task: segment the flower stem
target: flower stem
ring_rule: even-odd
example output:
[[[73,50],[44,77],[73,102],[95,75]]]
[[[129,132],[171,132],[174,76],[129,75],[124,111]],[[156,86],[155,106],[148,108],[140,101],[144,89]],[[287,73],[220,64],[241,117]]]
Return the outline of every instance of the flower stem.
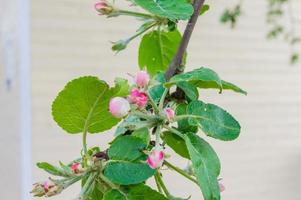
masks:
[[[159,109],[163,109],[164,103],[165,98],[168,92],[168,89],[165,89],[160,100],[159,105]]]
[[[177,130],[166,125],[163,125],[163,127],[173,133],[174,133],[183,139],[184,139],[184,137],[182,133]]]
[[[119,186],[116,185],[110,181],[101,173],[100,172],[99,176],[101,179],[102,180],[107,184],[110,188],[119,190]]]
[[[174,120],[175,121],[177,121],[190,118],[201,119],[207,119],[208,121],[209,118],[201,116],[195,115],[178,115],[180,116],[176,116]]]
[[[126,10],[116,10],[116,11],[109,15],[108,17],[114,17],[122,15],[129,16],[144,18],[154,18],[155,16],[149,14],[137,12]]]
[[[198,184],[197,180],[192,177],[183,170],[173,165],[166,160],[165,159],[164,163],[167,167],[172,169],[188,179],[193,182],[197,184]]]
[[[156,148],[159,148],[160,146],[160,138],[161,126],[157,126],[155,134],[156,140],[155,139],[156,145],[155,144]]]
[[[159,192],[162,193],[163,193],[162,189],[156,176],[154,176],[154,177],[156,184],[157,187]]]
[[[155,113],[159,114],[157,113],[159,113],[159,109],[156,102],[155,102],[149,93],[148,91],[147,94],[149,98],[151,104],[155,111]]]
[[[88,154],[87,153],[87,131],[84,131],[83,134],[82,138],[83,148],[84,155]]]
[[[159,184],[167,197],[170,197],[171,196],[162,179],[159,173],[160,172],[156,172],[156,174],[154,175],[158,181]]]
[[[83,162],[82,165],[83,163],[83,167],[87,167],[88,164],[87,163],[88,150],[87,149],[87,132],[88,134],[87,130],[84,130],[83,133],[82,140],[83,150],[83,154],[82,158]]]

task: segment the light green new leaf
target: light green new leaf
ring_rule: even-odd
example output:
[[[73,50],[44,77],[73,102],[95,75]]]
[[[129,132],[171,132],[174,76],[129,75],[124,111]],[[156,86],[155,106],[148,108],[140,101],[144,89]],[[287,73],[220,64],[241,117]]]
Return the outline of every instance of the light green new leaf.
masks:
[[[58,176],[67,177],[71,174],[69,173],[65,173],[67,172],[63,169],[52,165],[46,162],[40,162],[36,164],[39,168],[44,170],[50,174],[55,175],[53,176]]]
[[[204,4],[201,9],[200,11],[200,15],[202,15],[206,13],[210,8],[211,7],[207,4]]]
[[[161,194],[151,188],[146,185],[142,184],[138,184],[140,185],[131,186],[128,195],[128,199],[131,200],[169,200]]]
[[[185,134],[185,140],[192,162],[193,166],[198,182],[203,194],[205,200],[220,200],[220,191],[218,181],[218,177],[220,173],[220,168],[221,168],[219,159],[218,159],[217,155],[211,146],[207,142],[196,135],[192,133],[187,133],[189,134]]]
[[[149,73],[153,76],[159,72],[166,71],[174,56],[181,40],[181,35],[179,31],[165,32],[156,30],[144,35],[141,41],[139,48],[139,55],[138,60],[140,69],[146,68]]]
[[[134,0],[135,3],[143,8],[153,14],[161,17],[165,17],[173,21],[178,20],[186,20],[190,18],[190,17],[193,13],[193,9],[192,5],[185,0]]]
[[[236,139],[239,135],[241,128],[239,124],[228,112],[217,106],[212,104],[207,104],[201,101],[193,101],[188,105],[187,112],[190,115],[194,115],[199,117],[199,119],[189,120],[193,124],[197,123],[206,135],[218,139],[226,141],[232,140]]]
[[[122,185],[129,185],[141,183],[151,177],[155,172],[156,171],[152,169],[145,163],[134,163],[130,162],[114,161],[115,162],[110,162],[106,165],[104,170],[104,174],[108,179],[114,183]]]
[[[97,133],[110,129],[121,120],[112,116],[108,109],[110,99],[115,96],[125,96],[128,92],[128,86],[127,82],[121,79],[117,79],[115,87],[111,88],[103,81],[98,79],[97,77],[88,76],[75,79],[68,83],[55,99],[52,105],[52,115],[57,124],[66,131],[73,134],[82,132]]]
[[[109,92],[113,95],[112,96],[118,97],[116,96],[121,97],[125,97],[129,94],[130,88],[129,83],[128,85],[128,80],[121,78],[116,78],[114,82],[115,82],[115,86],[114,87],[110,89],[111,91]]]
[[[117,138],[116,138],[111,145],[108,151],[108,155],[110,159],[115,160],[133,161],[144,155],[143,151],[146,147],[146,145],[141,139],[134,136],[121,136]]]
[[[127,200],[127,198],[121,193],[117,190],[116,189],[112,189],[112,190],[107,191],[104,195],[102,200]]]
[[[183,157],[189,159],[191,159],[190,158],[185,142],[182,138],[171,132],[166,131],[166,132],[163,133],[163,141],[172,149],[178,154]]]

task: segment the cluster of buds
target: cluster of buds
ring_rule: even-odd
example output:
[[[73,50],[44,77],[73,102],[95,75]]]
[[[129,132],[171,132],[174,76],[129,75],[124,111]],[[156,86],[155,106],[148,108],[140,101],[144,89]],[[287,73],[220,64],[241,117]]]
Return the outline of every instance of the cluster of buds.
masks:
[[[129,112],[131,108],[130,105],[131,104],[140,109],[144,108],[147,104],[148,100],[148,97],[145,91],[149,83],[149,76],[145,71],[141,71],[137,73],[137,74],[134,78],[135,84],[136,82],[137,87],[133,88],[130,94],[127,98],[117,97],[111,99],[109,105],[109,110],[113,116],[117,118],[121,118],[126,116]]]
[[[45,196],[50,197],[55,195],[61,193],[62,189],[63,191],[63,186],[54,184],[54,183],[47,181],[46,181],[42,183],[35,183],[31,192],[35,197],[40,197]]]
[[[114,7],[111,5],[105,0],[101,0],[101,1],[95,4],[94,6],[96,10],[97,11],[101,14],[99,15],[107,15],[111,14],[114,10]]]

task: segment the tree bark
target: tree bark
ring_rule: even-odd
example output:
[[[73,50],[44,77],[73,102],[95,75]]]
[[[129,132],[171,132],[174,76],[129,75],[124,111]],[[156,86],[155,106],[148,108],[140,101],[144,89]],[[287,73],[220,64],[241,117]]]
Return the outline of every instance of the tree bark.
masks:
[[[186,27],[180,44],[175,56],[170,64],[168,69],[165,74],[165,77],[167,81],[171,79],[170,78],[176,74],[182,73],[184,69],[183,70],[182,64],[184,56],[193,31],[196,23],[199,16],[200,11],[205,1],[206,0],[195,0],[193,4],[194,12],[189,21]]]

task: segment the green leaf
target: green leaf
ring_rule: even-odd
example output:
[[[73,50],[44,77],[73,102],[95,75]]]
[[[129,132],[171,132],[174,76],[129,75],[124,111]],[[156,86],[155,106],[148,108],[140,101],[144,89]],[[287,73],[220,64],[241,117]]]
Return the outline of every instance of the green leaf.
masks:
[[[115,133],[116,136],[126,133],[126,131],[130,130],[131,131],[137,130],[139,129],[148,127],[149,128],[153,126],[153,122],[147,121],[143,120],[145,121],[140,120],[140,118],[136,116],[131,115],[128,117],[118,125],[118,126]]]
[[[156,171],[152,169],[145,163],[140,163],[122,162],[112,161],[114,162],[110,162],[106,165],[104,170],[104,174],[108,179],[114,183],[122,185],[129,185],[141,183],[151,177],[155,172]]]
[[[119,96],[123,96],[127,93],[128,87],[127,83],[123,80],[117,79],[115,87],[111,88],[103,81],[98,79],[97,77],[88,76],[75,79],[67,84],[63,90],[59,94],[54,101],[52,105],[52,115],[57,124],[66,131],[73,134],[82,132],[97,133],[110,129],[121,120],[112,116],[108,109],[109,102],[111,98],[117,95]]]
[[[222,83],[223,89],[231,90],[238,93],[243,93],[241,94],[247,95],[247,92],[235,85],[229,82],[225,81],[222,80]]]
[[[112,189],[112,190],[107,191],[104,195],[102,200],[127,200],[127,198],[117,190],[116,189]]]
[[[155,102],[159,102],[165,90],[164,85],[162,85],[166,82],[165,78],[164,73],[160,72],[162,73],[157,73],[154,78],[154,80],[158,82],[158,84],[156,84],[156,85],[149,88],[149,93],[152,98]]]
[[[190,83],[185,81],[180,81],[182,82],[178,82],[177,85],[180,89],[182,89],[189,100],[197,100],[199,97],[198,91],[196,87],[195,85],[194,87],[194,85]]]
[[[55,175],[53,176],[58,176],[67,177],[71,174],[65,172],[64,170],[58,167],[56,167],[46,162],[40,162],[36,164],[39,168],[44,170],[50,174]]]
[[[220,162],[215,152],[212,148],[207,142],[196,135],[192,133],[184,134],[186,144],[192,161],[193,166],[198,182],[203,194],[205,200],[220,200],[220,193],[218,181],[217,179],[220,173]]]
[[[211,7],[207,4],[204,4],[201,9],[200,11],[200,15],[202,15],[206,13],[210,8]]]
[[[117,127],[115,131],[115,136],[118,136],[123,134],[127,132],[127,125],[128,127],[131,123],[134,127],[135,125],[136,124],[140,122],[140,118],[137,117],[132,115],[130,115],[122,121]]]
[[[199,119],[195,119],[190,121],[197,123],[206,135],[218,139],[226,141],[235,139],[239,136],[240,130],[240,126],[238,122],[227,112],[221,108],[215,105],[211,104],[207,104],[201,101],[192,101],[188,106],[187,110],[188,114],[193,115],[200,117]]]
[[[193,133],[197,132],[198,128],[196,125],[191,125],[188,120],[189,119],[182,119],[177,122],[178,124],[178,130],[181,132],[185,132],[183,133],[190,132],[195,132]],[[179,104],[176,109],[176,115],[178,116],[182,115],[186,115],[187,113],[187,106],[189,105],[185,104]]]
[[[219,89],[221,93],[222,91],[223,90],[231,90],[235,92],[241,93],[246,95],[248,93],[237,86],[229,82],[220,79],[220,78],[217,73],[210,69],[208,68],[202,67],[192,71],[177,75],[171,78],[171,80],[164,85],[167,87],[171,87],[172,85],[176,85],[180,87],[182,82],[187,82],[199,88],[209,89],[210,88]]]
[[[146,67],[147,70],[152,76],[157,74],[159,72],[166,71],[174,56],[181,40],[181,35],[179,31],[165,32],[156,30],[144,35],[141,41],[139,48],[139,55],[138,60],[140,69],[144,69]],[[142,0],[146,3],[148,1]]]
[[[114,140],[110,147],[108,151],[108,155],[110,159],[115,160],[133,161],[145,154],[142,151],[146,148],[146,144],[139,138],[132,136],[121,136]]]
[[[208,84],[208,83],[216,85],[220,90],[221,92],[222,90],[222,82],[217,73],[210,69],[208,68],[202,67],[189,72],[188,72],[181,74],[180,74],[173,76],[169,82],[165,84],[165,86],[170,87],[173,85],[177,84],[184,81],[189,82],[198,86],[204,84]]]
[[[190,157],[184,140],[180,137],[176,135],[171,132],[166,131],[166,132],[163,133],[163,141],[176,152],[176,153],[185,158],[190,159]]]
[[[223,90],[232,90],[232,91],[246,95],[247,95],[247,92],[235,85],[229,82],[222,80],[221,83],[222,81],[222,86]],[[214,83],[207,82],[205,83],[196,83],[195,85],[200,88],[209,89],[213,88],[211,89],[220,88]]]
[[[166,198],[161,194],[149,187],[143,184],[138,184],[140,185],[131,186],[131,187],[128,194],[128,199],[131,200],[169,200]]]
[[[190,4],[185,0],[138,0],[134,0],[135,3],[151,13],[158,16],[167,18],[174,21],[177,20],[186,20],[190,18],[190,17],[193,13],[193,8],[191,4]]]
[[[149,144],[151,138],[150,137],[149,131],[148,128],[144,128],[136,130],[132,133],[132,136],[136,137],[142,140],[143,142],[146,146],[146,148]]]

